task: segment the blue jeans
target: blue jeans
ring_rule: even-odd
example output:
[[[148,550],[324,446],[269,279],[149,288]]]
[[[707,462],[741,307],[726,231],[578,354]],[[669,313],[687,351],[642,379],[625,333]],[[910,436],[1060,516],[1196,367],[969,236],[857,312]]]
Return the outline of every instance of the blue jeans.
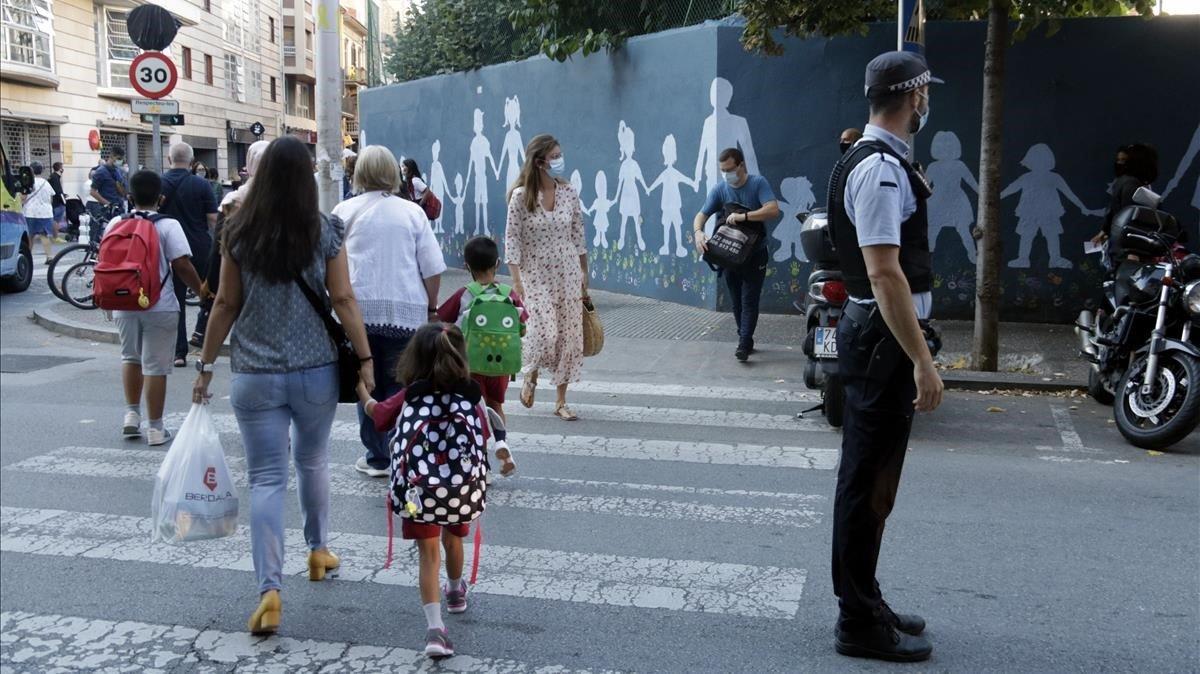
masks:
[[[733,315],[738,328],[739,348],[752,348],[754,344],[754,336],[759,316],[760,298],[765,279],[767,263],[767,252],[764,248],[748,265],[739,270],[728,270],[723,271],[730,294]]]
[[[376,400],[383,401],[402,390],[403,385],[396,381],[395,373],[396,365],[412,336],[394,337],[368,333],[368,339],[371,351],[376,388],[372,395]],[[370,467],[385,470],[389,468],[391,463],[391,455],[387,440],[389,432],[381,433],[375,430],[374,422],[366,416],[362,405],[357,405],[360,428],[360,438],[366,450],[366,460]]]
[[[338,388],[336,364],[293,372],[262,374],[234,373],[231,384],[231,400],[245,449],[251,496],[250,514],[253,561],[260,593],[281,588],[284,553],[284,497],[287,489],[289,448],[294,458],[305,540],[310,550],[326,547],[329,505],[328,441],[337,406]]]

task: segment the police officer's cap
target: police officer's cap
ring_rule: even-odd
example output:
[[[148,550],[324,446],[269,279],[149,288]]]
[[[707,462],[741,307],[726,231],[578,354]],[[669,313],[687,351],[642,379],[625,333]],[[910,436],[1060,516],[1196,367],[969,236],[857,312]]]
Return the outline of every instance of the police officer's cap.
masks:
[[[909,92],[931,83],[943,83],[943,80],[933,77],[923,56],[915,52],[893,51],[881,54],[873,59],[866,67],[865,80],[865,94],[868,99],[875,99],[886,94]]]

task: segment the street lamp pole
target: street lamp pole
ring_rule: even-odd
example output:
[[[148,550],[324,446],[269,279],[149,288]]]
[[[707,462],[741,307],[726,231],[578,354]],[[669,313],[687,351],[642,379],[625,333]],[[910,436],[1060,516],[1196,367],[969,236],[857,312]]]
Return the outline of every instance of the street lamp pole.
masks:
[[[342,149],[340,96],[344,88],[343,77],[340,65],[340,28],[338,0],[315,0],[314,9],[316,29],[315,62],[316,85],[315,90],[318,133],[317,144],[317,175],[320,211],[327,213],[340,201],[342,180],[344,172],[341,162]]]

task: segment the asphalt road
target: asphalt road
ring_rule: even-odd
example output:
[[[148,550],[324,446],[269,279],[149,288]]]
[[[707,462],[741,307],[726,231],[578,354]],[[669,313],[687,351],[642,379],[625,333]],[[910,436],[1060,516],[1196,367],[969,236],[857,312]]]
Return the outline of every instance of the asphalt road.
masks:
[[[510,417],[519,477],[498,481],[489,492],[480,575],[468,614],[447,618],[459,655],[428,671],[537,671],[604,670],[696,672],[882,671],[896,666],[844,659],[833,652],[831,630],[836,610],[829,579],[830,516],[840,436],[817,419],[794,419],[806,399],[794,350],[770,347],[749,367],[732,362],[732,344],[616,338],[586,368],[586,382],[572,398],[583,420],[572,424],[553,419],[544,404]],[[47,296],[40,280],[28,294],[0,297],[0,666],[6,672],[87,671],[422,671],[423,624],[410,549],[401,543],[393,570],[381,570],[387,537],[383,485],[349,469],[358,452],[352,407],[340,409],[331,444],[333,549],[344,556],[339,578],[312,584],[303,577],[299,513],[289,499],[289,555],[281,635],[261,641],[244,634],[245,620],[256,603],[246,535],[176,547],[149,544],[147,521],[154,474],[164,452],[121,439],[118,349],[50,334],[25,318]],[[1123,443],[1106,410],[1082,398],[950,393],[941,411],[918,419],[895,512],[887,529],[879,575],[887,599],[898,611],[922,613],[936,650],[920,671],[1200,671],[1200,438],[1192,437],[1165,455],[1137,450]],[[227,362],[215,378],[213,408],[234,476],[244,474],[243,452],[229,406]],[[174,427],[187,411],[191,370],[171,379],[167,413]],[[243,487],[241,520],[248,520],[248,496]]]

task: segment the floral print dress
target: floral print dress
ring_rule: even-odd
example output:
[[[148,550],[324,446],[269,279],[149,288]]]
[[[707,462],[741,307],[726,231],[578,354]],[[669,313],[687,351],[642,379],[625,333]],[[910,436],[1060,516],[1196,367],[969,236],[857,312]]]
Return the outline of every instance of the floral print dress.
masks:
[[[578,194],[568,183],[557,183],[554,210],[548,212],[539,200],[533,212],[528,211],[523,204],[524,187],[514,189],[509,202],[505,243],[507,264],[519,266],[525,295],[523,299],[530,316],[522,348],[523,374],[535,370],[549,370],[554,373],[553,384],[558,385],[579,381],[583,358],[582,307],[582,272],[579,257],[587,253],[584,241],[584,226]]]

